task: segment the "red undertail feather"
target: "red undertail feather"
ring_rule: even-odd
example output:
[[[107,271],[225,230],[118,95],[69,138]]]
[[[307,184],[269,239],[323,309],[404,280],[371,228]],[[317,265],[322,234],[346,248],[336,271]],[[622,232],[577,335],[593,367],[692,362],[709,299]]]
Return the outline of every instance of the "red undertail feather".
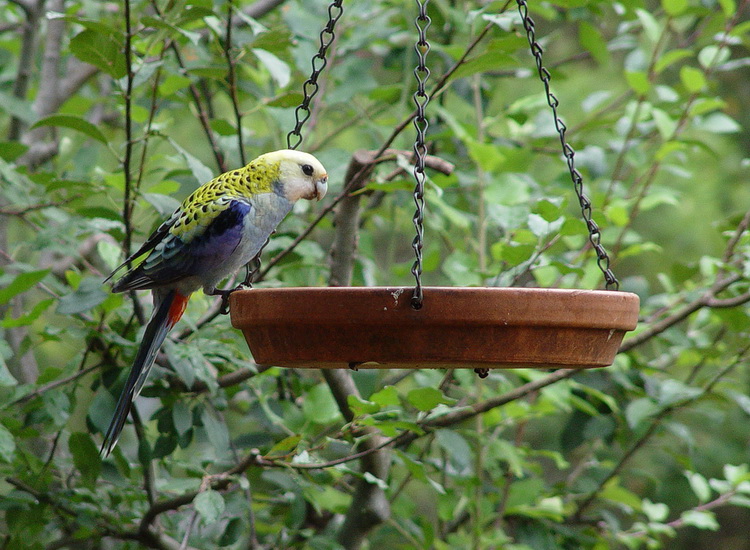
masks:
[[[175,292],[174,300],[171,305],[167,316],[170,327],[174,326],[182,316],[187,306],[190,297],[183,295],[178,292]]]

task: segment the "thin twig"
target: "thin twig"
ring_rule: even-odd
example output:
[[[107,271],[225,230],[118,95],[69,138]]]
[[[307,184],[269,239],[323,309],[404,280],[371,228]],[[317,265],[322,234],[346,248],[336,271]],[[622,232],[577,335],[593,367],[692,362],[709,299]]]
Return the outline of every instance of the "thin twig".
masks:
[[[231,100],[234,113],[237,132],[238,149],[242,166],[247,165],[245,154],[242,133],[242,115],[239,108],[239,103],[235,70],[236,60],[231,54],[232,28],[232,13],[234,9],[234,1],[230,0],[227,5],[226,36],[223,49],[225,58],[228,66],[228,82]]]
[[[725,493],[721,494],[715,499],[709,502],[697,506],[691,509],[692,511],[699,512],[705,512],[710,511],[727,504],[731,503],[731,499],[737,494],[737,489],[733,489]],[[681,517],[665,524],[665,525],[674,529],[679,529],[688,525],[687,520]],[[640,530],[639,531],[621,533],[630,537],[639,538],[645,536],[648,532]]]
[[[132,95],[134,76],[132,64],[132,36],[130,6],[130,0],[124,0],[125,42],[124,46],[126,67],[127,71],[124,98],[125,122],[125,133],[126,139],[123,163],[124,182],[123,220],[125,233],[123,244],[123,251],[126,258],[130,256],[132,248],[132,211],[133,205],[132,200],[131,161],[133,145],[132,124]]]
[[[11,405],[22,404],[51,390],[67,384],[80,378],[93,371],[102,367],[104,363],[100,363],[78,371],[67,377],[50,382],[19,398],[12,402]]]
[[[0,215],[15,216],[23,216],[31,212],[48,208],[60,207],[64,205],[80,198],[78,195],[57,201],[53,202],[40,203],[19,208],[0,208]]]

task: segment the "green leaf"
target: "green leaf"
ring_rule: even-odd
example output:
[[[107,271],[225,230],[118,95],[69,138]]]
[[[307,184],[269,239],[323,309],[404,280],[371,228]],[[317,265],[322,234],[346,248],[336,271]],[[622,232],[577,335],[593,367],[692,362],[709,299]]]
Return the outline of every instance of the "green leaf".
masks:
[[[606,41],[598,29],[586,21],[579,22],[578,33],[579,42],[583,48],[590,52],[599,65],[607,65],[610,61],[610,57]]]
[[[1,109],[10,115],[28,124],[33,123],[37,116],[32,107],[30,102],[18,98],[14,96],[0,91],[0,109]]]
[[[193,502],[196,511],[199,513],[205,524],[209,525],[215,523],[225,509],[225,502],[223,496],[215,490],[209,489],[197,495]]]
[[[13,161],[25,153],[30,148],[26,145],[15,141],[2,141],[0,144],[0,158],[11,163]],[[0,104],[3,104],[3,99],[2,94],[0,94]],[[25,122],[33,122],[33,117],[31,120]]]
[[[233,8],[233,12],[248,25],[252,33],[256,36],[264,32],[268,32],[268,28],[263,25],[253,18],[247,15],[243,10],[239,9]]]
[[[493,70],[498,70],[510,66],[516,65],[517,61],[512,57],[502,52],[494,51],[481,54],[463,63],[452,75],[452,80],[463,78],[478,73],[482,73]]]
[[[616,477],[607,482],[604,489],[600,493],[600,497],[617,503],[623,504],[635,510],[641,509],[642,503],[641,499],[633,492],[623,487],[619,483],[619,478]]]
[[[163,98],[181,90],[185,90],[190,85],[191,81],[189,78],[182,75],[174,74],[170,74],[160,82],[158,90],[159,92],[159,96]]]
[[[268,454],[273,455],[286,454],[296,449],[297,446],[302,439],[302,435],[292,435],[285,438],[278,442],[269,450]]]
[[[277,96],[270,100],[266,102],[266,105],[270,107],[278,107],[285,108],[294,107],[300,104],[303,99],[303,95],[297,92],[289,92]]]
[[[719,3],[726,17],[732,17],[736,12],[736,4],[735,0],[719,0]]]
[[[322,424],[330,423],[340,418],[340,413],[335,401],[327,385],[322,383],[315,386],[305,394],[302,409],[304,414],[308,421],[315,423]]]
[[[144,25],[162,29],[169,30],[173,33],[171,36],[180,35],[184,36],[193,43],[193,45],[197,46],[200,39],[200,34],[195,32],[188,31],[182,28],[170,24],[161,18],[157,18],[146,16],[141,19],[141,21]]]
[[[617,227],[625,227],[629,221],[629,211],[625,204],[621,202],[612,202],[614,203],[605,208],[605,212],[607,219]]]
[[[726,47],[721,47],[714,45],[709,45],[701,50],[698,55],[698,60],[702,67],[705,69],[719,65],[727,61],[731,56],[731,51]]]
[[[192,426],[193,420],[193,416],[191,411],[185,402],[181,401],[176,401],[172,409],[172,418],[175,429],[180,436],[184,435]]]
[[[723,472],[726,480],[730,482],[734,487],[750,479],[750,475],[748,473],[748,464],[741,464],[736,466],[732,464],[725,464],[723,468]]]
[[[645,211],[651,210],[662,205],[680,206],[680,201],[676,192],[670,189],[665,189],[663,190],[656,190],[650,193],[641,201],[640,210]]]
[[[16,318],[11,318],[11,309],[7,310],[6,318],[0,323],[0,327],[5,328],[12,328],[30,325],[37,319],[53,304],[55,300],[50,298],[39,302],[33,307],[31,311]]]
[[[660,385],[658,391],[657,402],[663,407],[669,406],[691,400],[703,393],[700,388],[690,387],[675,379],[666,379]]]
[[[351,502],[351,496],[335,489],[331,486],[315,487],[310,487],[305,489],[305,494],[306,500],[315,507],[317,511],[327,510],[334,513],[345,513]]]
[[[475,258],[464,251],[456,250],[443,261],[442,270],[450,279],[455,286],[478,286],[482,284],[482,277],[477,271]]]
[[[75,291],[62,297],[57,308],[57,313],[63,315],[73,315],[89,311],[99,305],[107,299],[108,295],[102,288],[102,282],[99,278],[90,277],[83,280]]]
[[[398,393],[395,387],[390,385],[384,387],[380,390],[372,394],[369,399],[373,402],[378,404],[382,407],[394,406],[398,406],[400,402],[399,400]]]
[[[726,107],[726,103],[723,99],[716,97],[718,98],[699,98],[693,103],[690,109],[690,116],[697,116],[705,114],[712,111],[724,109]]]
[[[640,8],[635,10],[637,16],[643,28],[645,35],[651,42],[656,43],[661,35],[661,27],[654,16],[648,11]]]
[[[687,0],[662,0],[662,5],[664,9],[667,14],[673,17],[681,15],[687,8],[688,4]]]
[[[421,411],[430,411],[438,405],[445,402],[445,399],[441,391],[435,388],[429,387],[411,389],[407,395],[408,402]]]
[[[466,441],[460,434],[453,430],[442,429],[435,432],[437,442],[446,452],[452,463],[460,470],[464,470],[468,469],[472,466],[473,454],[469,445]]]
[[[210,125],[211,128],[220,135],[225,136],[229,136],[238,134],[236,128],[225,119],[216,118],[216,119],[211,120]]]
[[[695,93],[703,89],[706,85],[706,79],[704,73],[700,70],[696,68],[688,66],[683,66],[680,70],[680,77],[681,81],[689,93]]]
[[[363,474],[363,478],[369,483],[375,485],[384,490],[388,490],[388,484],[384,481],[382,479],[378,478],[368,471]]]
[[[450,205],[446,202],[436,193],[431,192],[428,196],[428,202],[437,207],[444,216],[453,224],[459,228],[464,229],[468,229],[471,225],[471,221],[466,212]]]
[[[218,545],[222,547],[233,545],[239,540],[243,533],[243,522],[240,518],[236,517],[230,520],[225,528],[223,533],[219,539]]]
[[[713,513],[708,511],[688,510],[681,515],[681,518],[685,524],[701,529],[716,531],[718,530],[720,526]]]
[[[180,202],[170,196],[156,193],[143,193],[144,198],[157,212],[160,216],[165,218],[170,216],[180,205]]]
[[[13,351],[9,344],[4,340],[0,338],[0,387],[5,387],[16,386],[18,382],[8,369],[6,362],[13,354]]]
[[[497,145],[482,143],[472,140],[467,143],[470,156],[481,169],[486,172],[493,172],[503,164],[505,157],[500,151]]]
[[[52,126],[50,127],[63,127],[75,130],[84,134],[102,143],[107,143],[107,139],[101,131],[93,124],[81,117],[72,115],[60,114],[55,114],[44,118],[36,122],[31,128]]]
[[[184,149],[172,139],[169,137],[169,141],[178,152],[186,161],[193,175],[200,185],[208,182],[213,179],[213,172],[198,159]]]
[[[355,416],[362,416],[375,413],[380,410],[380,406],[373,402],[365,400],[353,394],[347,396],[348,404]]]
[[[651,87],[647,74],[639,71],[637,72],[627,71],[625,74],[626,80],[628,84],[637,94],[642,95],[647,94]]]
[[[677,122],[670,117],[666,112],[660,109],[654,108],[652,111],[652,116],[662,138],[662,139],[667,140],[673,136],[677,127]]]
[[[213,414],[209,408],[204,408],[201,418],[204,428],[215,453],[220,456],[228,453],[230,449],[229,447],[230,439],[226,424]]]
[[[5,304],[17,295],[29,290],[42,280],[51,271],[48,269],[22,273],[16,276],[13,281],[4,288],[0,289],[0,304]]]
[[[625,415],[628,425],[631,429],[635,429],[645,420],[657,414],[661,409],[654,401],[648,398],[641,398],[635,400],[628,404],[625,413]]]
[[[72,455],[74,464],[77,470],[81,473],[83,482],[89,487],[93,487],[101,471],[102,461],[97,447],[88,433],[79,432],[75,432],[70,435],[68,442],[69,449]]]
[[[684,472],[687,478],[692,490],[701,503],[708,502],[711,496],[711,490],[708,482],[704,476],[696,472]]]
[[[695,127],[702,130],[718,134],[723,134],[736,133],[742,131],[742,126],[726,114],[719,112],[715,112],[710,114],[701,120],[696,121]]]
[[[655,64],[654,67],[655,72],[660,73],[673,64],[681,60],[692,56],[693,54],[692,50],[682,49],[674,49],[666,52],[661,56]]]
[[[113,33],[107,33],[101,30],[86,29],[74,37],[69,44],[70,51],[80,60],[97,67],[115,79],[123,78],[127,73],[124,54],[122,50],[122,41]]]
[[[644,499],[642,502],[642,510],[651,522],[662,522],[669,516],[669,507],[663,503],[654,503],[648,499]]]
[[[12,434],[4,425],[0,424],[0,458],[5,462],[10,463],[13,461],[15,454],[16,446],[14,438]]]
[[[283,61],[275,55],[263,49],[254,48],[252,51],[269,72],[271,76],[282,89],[289,83],[291,76],[291,70],[288,64]]]

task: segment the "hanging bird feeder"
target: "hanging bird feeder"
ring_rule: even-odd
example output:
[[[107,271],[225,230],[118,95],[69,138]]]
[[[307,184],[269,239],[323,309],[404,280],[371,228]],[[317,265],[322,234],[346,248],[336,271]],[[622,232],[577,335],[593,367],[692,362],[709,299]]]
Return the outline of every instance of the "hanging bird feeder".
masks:
[[[542,49],[535,37],[535,28],[524,0],[516,1],[553,117],[589,236],[606,283],[606,291],[493,287],[467,288],[423,287],[421,282],[427,118],[424,110],[430,99],[424,88],[429,72],[425,60],[430,47],[425,35],[431,21],[426,12],[427,0],[419,0],[416,80],[417,78],[414,157],[416,236],[412,244],[416,257],[412,270],[415,278],[415,287],[356,287],[252,289],[233,292],[229,298],[232,325],[242,330],[256,362],[262,365],[321,368],[473,368],[483,377],[490,368],[544,367],[581,368],[609,366],[613,362],[625,333],[636,328],[639,306],[638,295],[620,292],[597,226],[592,219],[591,203],[584,193],[582,178],[574,164],[575,152],[565,139],[566,126],[557,114],[558,101],[549,88],[550,74],[542,62]],[[342,12],[342,0],[335,0],[329,8],[329,22],[321,34],[321,46],[313,61],[313,73],[304,86],[305,98],[296,112],[297,124],[287,139],[290,148],[296,148],[301,141],[300,129],[309,116],[308,106],[318,87],[317,80],[326,63],[325,54],[333,39],[333,29]]]

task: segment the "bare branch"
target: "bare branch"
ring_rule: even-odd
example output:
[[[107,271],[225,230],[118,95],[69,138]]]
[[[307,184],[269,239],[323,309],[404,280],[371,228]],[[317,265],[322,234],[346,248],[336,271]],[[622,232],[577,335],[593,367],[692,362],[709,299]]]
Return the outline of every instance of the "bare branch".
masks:
[[[37,47],[37,35],[39,28],[39,21],[43,5],[43,0],[36,2],[29,0],[12,0],[25,12],[26,20],[22,27],[21,48],[16,76],[13,86],[12,93],[13,97],[25,100],[33,66],[33,61]],[[12,117],[8,136],[8,140],[17,140],[21,135],[23,124],[20,119]]]

